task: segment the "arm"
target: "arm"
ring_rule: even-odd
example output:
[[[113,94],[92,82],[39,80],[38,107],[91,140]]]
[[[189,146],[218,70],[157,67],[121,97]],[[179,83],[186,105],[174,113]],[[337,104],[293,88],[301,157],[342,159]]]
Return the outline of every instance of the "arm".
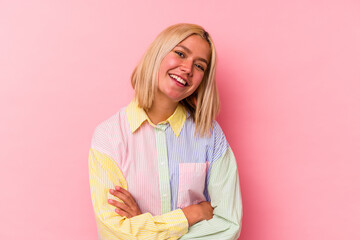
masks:
[[[187,232],[188,228],[188,222],[182,210],[180,209],[158,216],[152,216],[149,212],[130,218],[118,215],[115,211],[116,208],[107,203],[108,199],[117,199],[109,193],[109,189],[114,189],[116,185],[121,187],[127,190],[127,184],[125,179],[118,166],[112,158],[105,154],[91,148],[89,155],[89,174],[92,200],[99,234],[102,240],[135,239],[177,239]]]
[[[110,194],[111,194],[119,199],[119,202],[112,199],[108,199],[108,203],[116,208],[115,210],[118,214],[122,216],[126,216],[127,218],[131,218],[141,214],[140,209],[135,200],[130,193],[126,190],[118,186],[115,186],[115,189],[109,189]],[[183,213],[187,219],[189,227],[200,221],[205,220],[210,220],[213,216],[213,209],[210,202],[205,201],[198,204],[195,204],[182,208]]]
[[[190,239],[202,240],[219,239],[225,240],[230,239],[237,239],[240,234],[242,215],[242,207],[239,183],[237,167],[234,155],[229,146],[224,154],[214,162],[211,168],[209,177],[208,190],[211,200],[211,204],[214,208],[214,217],[208,221],[202,221],[189,228],[189,232],[182,237],[181,240]]]

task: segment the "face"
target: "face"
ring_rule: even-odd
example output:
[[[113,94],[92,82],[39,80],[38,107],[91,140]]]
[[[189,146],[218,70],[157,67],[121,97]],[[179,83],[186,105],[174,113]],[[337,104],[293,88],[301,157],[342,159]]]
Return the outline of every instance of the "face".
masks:
[[[181,42],[165,56],[160,65],[159,69],[159,73],[157,97],[161,98],[162,101],[167,100],[173,103],[181,101],[195,92],[202,80],[205,72],[209,66],[210,56],[210,47],[207,41],[198,35],[192,35]]]

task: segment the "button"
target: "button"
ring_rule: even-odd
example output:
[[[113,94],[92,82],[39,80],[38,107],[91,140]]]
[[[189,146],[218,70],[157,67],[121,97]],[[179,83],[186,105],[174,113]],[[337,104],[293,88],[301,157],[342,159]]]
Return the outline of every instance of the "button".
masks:
[[[157,129],[161,130],[162,133],[164,133],[164,132],[168,126],[169,125],[165,123],[161,123],[161,124],[156,125]]]
[[[164,165],[166,163],[162,162],[161,161],[161,165]]]
[[[167,196],[167,194],[163,194],[163,197],[166,198]]]

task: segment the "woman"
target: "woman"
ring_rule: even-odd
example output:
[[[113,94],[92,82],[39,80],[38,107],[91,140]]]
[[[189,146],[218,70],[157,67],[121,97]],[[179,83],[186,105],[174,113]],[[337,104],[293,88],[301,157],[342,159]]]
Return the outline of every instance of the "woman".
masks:
[[[235,239],[239,236],[242,216],[242,209],[236,161],[221,129],[215,120],[219,107],[219,103],[215,77],[216,56],[213,41],[209,35],[202,27],[192,24],[178,24],[169,27],[159,34],[151,45],[134,71],[131,79],[135,94],[134,100],[96,128],[92,141],[89,157],[89,169],[91,193],[100,239],[197,239]]]

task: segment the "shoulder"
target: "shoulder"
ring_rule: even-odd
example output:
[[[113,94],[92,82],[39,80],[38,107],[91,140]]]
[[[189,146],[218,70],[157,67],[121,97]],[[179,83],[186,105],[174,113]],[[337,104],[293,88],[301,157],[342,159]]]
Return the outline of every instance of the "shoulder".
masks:
[[[215,160],[221,157],[225,152],[229,146],[225,135],[222,129],[217,121],[214,121],[214,123],[211,136],[210,138],[211,146],[213,153],[213,157],[212,155],[213,160]]]
[[[108,149],[111,148],[120,138],[120,133],[122,132],[121,130],[125,124],[123,123],[127,121],[126,117],[125,108],[126,107],[124,107],[107,119],[99,124],[95,129],[94,132],[91,143],[91,148],[107,153],[111,150]]]
[[[102,122],[96,127],[93,135],[93,139],[99,139],[108,137],[115,129],[119,127],[119,122],[121,113],[121,109],[120,111],[114,114],[110,117]]]

